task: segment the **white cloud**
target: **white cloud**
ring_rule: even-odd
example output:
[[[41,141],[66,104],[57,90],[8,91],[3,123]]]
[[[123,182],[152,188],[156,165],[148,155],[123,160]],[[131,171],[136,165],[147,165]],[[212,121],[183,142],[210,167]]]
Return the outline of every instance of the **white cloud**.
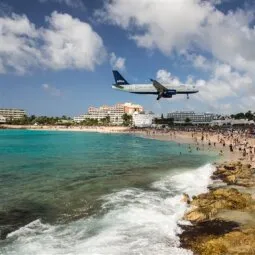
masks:
[[[24,73],[29,66],[36,65],[39,57],[40,59],[40,51],[37,50],[36,45],[36,41],[39,36],[39,34],[34,25],[30,23],[26,16],[21,16],[13,14],[11,17],[0,17],[0,62],[2,65],[2,70],[13,70],[19,73]]]
[[[75,8],[79,8],[84,9],[85,7],[85,6],[82,0],[40,0],[38,1],[42,3],[49,2],[55,2],[61,4],[65,4],[70,7]]]
[[[175,86],[181,85],[181,83],[177,77],[173,77],[170,72],[165,71],[167,70],[161,69],[157,71],[156,77],[159,82],[164,83],[173,84]]]
[[[105,52],[102,39],[91,27],[88,23],[82,22],[78,19],[74,19],[68,14],[60,14],[54,11],[51,16],[47,18],[49,25],[49,29],[46,29],[42,32],[44,43],[42,50],[46,58],[45,64],[52,69],[61,69],[72,68],[93,70],[95,65],[101,64],[105,56]]]
[[[114,0],[110,1],[106,1],[104,8],[96,12],[96,16],[102,21],[106,21],[129,31],[129,37],[136,42],[138,46],[150,49],[158,49],[164,54],[169,55],[174,51],[180,52],[189,49],[199,48],[213,55],[216,59],[227,63],[240,70],[253,72],[255,65],[255,29],[251,25],[254,18],[254,10],[241,10],[231,11],[225,14],[214,7],[215,1],[189,0],[162,0],[160,4],[155,4],[155,0],[140,1],[132,0],[128,1],[124,0]]]
[[[231,106],[235,109],[241,108],[241,98],[248,96],[253,90],[253,81],[251,77],[247,74],[241,74],[233,70],[229,65],[223,64],[219,64],[215,66],[214,73],[210,79],[206,81],[204,80],[199,80],[194,83],[199,88],[200,92],[195,96],[200,100],[208,104],[214,105],[216,110],[218,103],[220,106],[220,101],[224,98],[224,103],[229,102],[236,102]]]
[[[18,15],[14,14],[10,17],[0,17],[0,62],[2,66],[0,70],[7,72],[15,71],[21,75],[35,67],[48,68],[56,70],[65,69],[80,69],[93,70],[95,66],[101,64],[106,55],[106,51],[104,47],[102,38],[95,32],[89,24],[74,18],[68,14],[61,14],[57,12],[53,12],[50,17],[46,17],[47,27],[36,28],[34,24],[30,22],[25,15]]]
[[[58,97],[62,95],[61,91],[53,86],[48,84],[42,84],[42,89],[49,94],[49,95]]]
[[[208,1],[200,0],[162,0],[159,5],[157,0],[138,1],[134,0],[107,0],[102,10],[96,11],[95,16],[102,22],[106,22],[118,26],[127,31],[129,38],[135,41],[138,47],[142,47],[151,50],[160,50],[164,55],[169,56],[173,53],[180,57],[183,56],[196,68],[206,73],[209,78],[205,79],[197,79],[188,77],[187,83],[200,87],[200,93],[194,96],[198,102],[211,109],[220,109],[226,111],[230,109],[231,102],[236,102],[232,106],[233,109],[240,109],[247,106],[242,99],[248,97],[254,91],[255,79],[255,31],[254,22],[255,12],[254,8],[242,10],[240,8],[224,13],[215,7],[228,0],[212,0]],[[157,73],[158,80],[160,77],[162,80],[180,82],[178,78],[172,76],[167,71],[161,70]],[[253,97],[247,101],[254,102]]]
[[[117,57],[115,53],[113,51],[110,55],[110,63],[113,69],[118,69],[122,71],[125,70],[125,63],[126,59],[121,57]]]
[[[213,62],[208,60],[207,58],[202,55],[194,53],[190,53],[187,51],[184,50],[180,52],[182,54],[180,55],[185,57],[187,61],[191,62],[194,67],[198,69],[200,69],[204,71],[210,71],[213,67],[214,63]]]
[[[155,0],[140,1],[132,0],[128,1],[124,0],[114,0],[112,1],[106,1],[104,10],[96,12],[96,15],[102,20],[108,21],[125,29],[130,29],[131,31],[130,36],[139,46],[151,49],[159,48],[164,54],[170,54],[173,49],[187,47],[191,38],[199,35],[199,29],[208,14],[211,10],[211,6],[205,3],[202,5],[198,4],[198,0],[164,0],[157,4]]]
[[[192,77],[188,77],[187,84],[194,86],[199,90],[199,93],[191,96],[191,99],[197,101],[193,106],[196,110],[200,111],[204,111],[209,110],[209,111],[229,113],[235,111],[246,109],[247,110],[251,106],[251,102],[255,103],[255,96],[249,96],[254,94],[254,90],[253,81],[251,77],[247,74],[241,74],[233,70],[230,65],[222,64],[218,64],[214,66],[213,72],[211,77],[207,80],[200,79],[196,80]],[[157,79],[162,82],[171,83],[174,85],[180,85],[181,83],[178,77],[173,77],[170,73],[165,70],[159,70],[157,73]],[[175,100],[183,100],[183,97],[179,96],[176,96]],[[247,97],[248,99],[248,104],[247,101]]]

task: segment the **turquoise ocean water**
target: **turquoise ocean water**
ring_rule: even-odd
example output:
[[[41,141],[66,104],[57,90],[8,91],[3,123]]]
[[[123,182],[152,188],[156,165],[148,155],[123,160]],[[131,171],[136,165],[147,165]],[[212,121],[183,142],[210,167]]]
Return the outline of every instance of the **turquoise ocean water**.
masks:
[[[175,143],[146,139],[130,135],[69,132],[14,130],[0,130],[0,229],[1,233],[0,254],[137,254],[190,254],[178,247],[178,239],[177,235],[180,230],[177,224],[187,206],[180,202],[182,192],[196,194],[206,189],[213,167],[209,163],[215,160],[216,156],[212,153],[206,152],[188,152],[187,145],[179,145]]]

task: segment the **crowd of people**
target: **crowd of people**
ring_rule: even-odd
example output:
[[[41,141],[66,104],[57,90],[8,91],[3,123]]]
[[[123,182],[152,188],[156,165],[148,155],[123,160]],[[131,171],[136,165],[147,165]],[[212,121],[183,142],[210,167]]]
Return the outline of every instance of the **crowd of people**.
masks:
[[[219,155],[223,156],[225,152],[232,153],[238,153],[238,156],[246,160],[251,162],[255,161],[255,136],[250,128],[219,128],[187,127],[172,127],[174,128],[160,129],[146,129],[146,136],[153,137],[165,137],[170,140],[179,141],[187,143],[191,143],[195,145],[196,150],[203,150],[206,148],[213,148],[219,152]],[[190,146],[187,147],[190,153],[192,150]]]

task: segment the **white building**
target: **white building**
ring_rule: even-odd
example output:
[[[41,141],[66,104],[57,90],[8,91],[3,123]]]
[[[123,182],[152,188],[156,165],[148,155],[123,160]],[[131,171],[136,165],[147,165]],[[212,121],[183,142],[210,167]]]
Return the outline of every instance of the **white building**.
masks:
[[[78,123],[84,121],[85,120],[84,115],[79,115],[81,116],[74,117],[74,121]]]
[[[20,109],[12,109],[0,108],[0,115],[10,120],[19,119],[23,118],[26,114],[26,112],[24,110]]]
[[[122,117],[125,113],[131,115],[135,112],[139,112],[143,111],[143,107],[140,105],[129,103],[126,103],[122,104],[118,104],[111,106],[104,105],[99,107],[89,107],[88,109],[88,113],[86,114],[81,115],[77,117],[74,117],[74,121],[79,123],[80,122],[84,121],[86,119],[96,119],[100,121],[108,116],[110,117],[110,122],[115,125],[120,125],[124,122],[123,121]]]
[[[153,118],[154,120],[155,116],[153,113],[141,113],[135,112],[133,115],[133,125],[136,127],[151,127],[153,123]]]
[[[215,126],[218,125],[216,126],[231,125],[250,125],[254,124],[254,121],[252,120],[249,121],[248,119],[227,119],[223,120],[215,120],[211,122],[211,126]]]
[[[215,119],[216,117],[216,115],[211,113],[196,113],[193,111],[174,111],[176,112],[172,112],[168,113],[167,117],[169,118],[173,118],[174,120],[174,122],[184,122],[188,119],[193,123],[208,123]]]
[[[6,123],[6,118],[4,116],[0,115],[0,124]]]

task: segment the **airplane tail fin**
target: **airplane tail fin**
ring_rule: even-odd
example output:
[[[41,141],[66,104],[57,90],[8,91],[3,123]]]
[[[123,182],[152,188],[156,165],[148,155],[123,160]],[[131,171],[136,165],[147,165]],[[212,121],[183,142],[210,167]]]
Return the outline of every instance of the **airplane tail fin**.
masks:
[[[114,80],[115,78],[116,85],[127,85],[129,84],[117,70],[113,70]]]

